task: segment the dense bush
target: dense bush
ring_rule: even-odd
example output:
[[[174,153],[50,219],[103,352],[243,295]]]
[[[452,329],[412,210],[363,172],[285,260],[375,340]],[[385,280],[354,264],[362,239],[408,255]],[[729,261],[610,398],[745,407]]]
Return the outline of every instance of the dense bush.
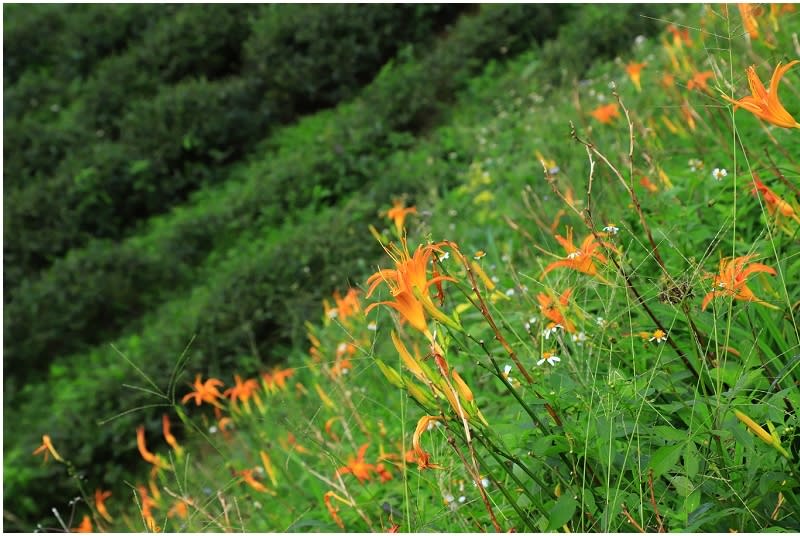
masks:
[[[312,9],[302,5],[282,6],[262,6],[259,16],[254,20],[251,37],[245,45],[245,74],[257,81],[265,91],[265,98],[276,113],[286,117],[309,112],[352,97],[358,88],[367,83],[388,58],[406,43],[426,43],[434,31],[455,17],[463,7],[455,4],[441,5],[398,5],[329,4],[316,6]]]

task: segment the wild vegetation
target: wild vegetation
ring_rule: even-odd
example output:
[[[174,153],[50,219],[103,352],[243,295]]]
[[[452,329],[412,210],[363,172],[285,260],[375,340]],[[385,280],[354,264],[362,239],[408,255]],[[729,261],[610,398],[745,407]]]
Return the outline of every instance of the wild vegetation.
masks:
[[[47,7],[6,13],[7,155],[5,280],[4,519],[19,528],[156,531],[796,531],[800,527],[798,326],[798,165],[796,151],[800,112],[794,5],[670,6],[483,6],[465,12],[397,6],[404,16],[427,23],[414,35],[376,6],[369,26],[354,28],[349,6],[305,18],[310,7],[170,8],[144,29],[134,21],[153,8]],[[153,66],[106,106],[87,96],[115,69],[128,72],[146,58]],[[82,35],[71,26],[99,16],[116,21],[110,34]],[[26,50],[21,42],[47,24],[53,38]],[[360,31],[370,39],[325,46],[325,40]],[[213,26],[204,43],[192,41],[198,20]],[[275,67],[283,62],[307,67],[307,77]],[[64,61],[88,39],[97,40],[86,54]],[[160,42],[175,45],[176,59],[157,49]],[[95,105],[94,123],[77,120]]]

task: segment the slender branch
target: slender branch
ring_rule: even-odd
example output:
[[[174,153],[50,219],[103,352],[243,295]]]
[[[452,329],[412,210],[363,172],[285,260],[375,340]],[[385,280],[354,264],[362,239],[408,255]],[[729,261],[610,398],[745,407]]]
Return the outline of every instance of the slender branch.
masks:
[[[655,498],[654,492],[653,477],[653,472],[652,467],[648,473],[648,482],[650,494],[651,504],[653,506],[657,522],[658,522],[658,532],[662,533],[666,532],[664,527],[662,518],[661,518]]]
[[[642,528],[639,524],[630,514],[626,506],[623,503],[622,508],[622,514],[627,518],[628,522],[634,526],[640,533],[646,533],[645,529]]]

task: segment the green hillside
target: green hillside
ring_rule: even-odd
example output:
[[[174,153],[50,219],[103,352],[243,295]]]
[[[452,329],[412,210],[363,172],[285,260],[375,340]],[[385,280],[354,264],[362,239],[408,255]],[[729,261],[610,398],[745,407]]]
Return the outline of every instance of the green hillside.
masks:
[[[781,6],[723,10],[715,7],[530,5],[120,6],[5,6],[4,11],[4,173],[4,521],[9,529],[90,527],[104,530],[247,531],[502,531],[798,530],[797,349],[797,176],[792,148],[798,132],[776,106],[759,121],[743,107],[734,114],[721,94],[743,96],[750,63],[762,79],[795,57],[790,30],[797,13]],[[783,77],[779,104],[798,118],[797,70]],[[196,376],[220,379],[223,386],[190,402]],[[429,255],[412,278],[403,258]],[[402,224],[389,221],[402,205],[415,207]],[[46,434],[51,459],[31,456]],[[107,512],[94,490],[111,490]]]

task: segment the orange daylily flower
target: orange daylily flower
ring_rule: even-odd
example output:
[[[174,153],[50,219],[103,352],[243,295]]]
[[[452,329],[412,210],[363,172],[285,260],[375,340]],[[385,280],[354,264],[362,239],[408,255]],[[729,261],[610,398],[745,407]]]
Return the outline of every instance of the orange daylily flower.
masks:
[[[360,447],[356,456],[349,456],[346,466],[341,468],[336,471],[336,475],[339,476],[345,474],[352,474],[362,483],[371,479],[371,473],[375,471],[375,465],[365,462],[365,453],[369,446],[369,442]]]
[[[98,512],[104,519],[110,523],[114,520],[109,513],[105,504],[105,500],[109,498],[113,493],[110,491],[103,491],[98,488],[95,492],[94,496],[95,502],[95,507]]]
[[[398,234],[401,235],[403,230],[405,217],[409,214],[418,212],[415,206],[406,207],[403,201],[398,199],[393,201],[393,207],[386,212],[387,217],[393,220]]]
[[[648,190],[649,192],[654,193],[658,192],[658,186],[651,182],[647,176],[643,176],[640,180],[640,184]]]
[[[718,274],[706,274],[705,278],[713,278],[713,290],[706,294],[702,303],[702,310],[706,309],[708,305],[716,296],[730,296],[734,299],[755,302],[777,310],[777,307],[756,297],[746,284],[748,277],[755,273],[766,273],[774,276],[777,272],[772,268],[760,263],[749,263],[756,255],[748,255],[734,258],[725,258],[720,261]]]
[[[714,77],[713,71],[703,71],[701,72],[696,72],[693,76],[687,83],[687,89],[690,90],[698,89],[707,92],[709,91],[708,86],[708,80]]]
[[[358,296],[359,292],[356,289],[350,288],[343,298],[338,290],[334,292],[333,296],[336,306],[337,317],[341,322],[345,322],[348,318],[361,311],[361,305]]]
[[[218,408],[222,407],[217,400],[224,396],[219,392],[218,388],[224,385],[221,380],[214,378],[210,378],[204,382],[201,381],[201,375],[197,374],[195,381],[193,385],[195,391],[187,394],[182,398],[182,403],[186,404],[193,397],[198,407],[204,402],[208,403]]]
[[[597,242],[593,234],[587,235],[581,244],[580,248],[576,247],[573,242],[573,231],[571,227],[567,227],[567,238],[558,235],[554,236],[565,250],[567,254],[566,258],[552,263],[547,266],[543,272],[542,276],[557,268],[566,268],[590,275],[596,278],[602,282],[607,283],[607,281],[598,274],[594,259],[604,264],[608,262],[607,258],[598,250],[601,244]],[[616,248],[611,244],[603,242],[602,245],[611,250],[616,252]]]
[[[183,451],[182,447],[178,443],[176,439],[173,434],[171,434],[171,427],[169,418],[167,414],[163,414],[162,419],[162,430],[164,437],[166,441],[175,451],[178,456],[182,455]]]
[[[641,91],[641,72],[647,65],[647,63],[642,63],[630,62],[626,67],[626,71],[633,83],[637,89],[637,91]]]
[[[182,499],[177,499],[173,505],[167,513],[167,517],[171,518],[177,515],[181,519],[187,519],[189,512],[188,507],[189,505],[186,500]]]
[[[611,103],[606,105],[600,106],[590,113],[595,119],[604,124],[611,124],[615,118],[620,116],[617,103]]]
[[[425,415],[419,420],[412,439],[412,444],[419,470],[428,468],[433,469],[441,469],[441,466],[430,463],[430,454],[423,449],[420,442],[422,434],[429,429],[429,427],[438,421],[442,421],[442,417]]]
[[[270,373],[262,373],[262,382],[266,390],[267,390],[274,394],[278,390],[285,390],[286,386],[286,380],[294,375],[295,370],[293,368],[281,369],[276,368]]]
[[[94,532],[91,521],[90,517],[88,515],[84,515],[81,524],[77,527],[73,529],[72,528],[72,532],[83,533],[90,533]]]
[[[740,3],[738,6],[744,27],[751,39],[756,40],[759,36],[758,23],[755,17],[755,15],[760,13],[760,7],[754,5],[749,3]]]
[[[141,456],[146,461],[159,468],[168,468],[168,465],[156,455],[149,451],[147,448],[145,440],[145,427],[142,425],[137,428],[137,446]]]
[[[780,81],[787,71],[796,64],[800,62],[800,60],[794,60],[781,67],[780,61],[774,71],[767,90],[756,73],[754,65],[747,68],[748,81],[752,95],[736,100],[723,95],[724,99],[734,104],[734,109],[743,108],[763,120],[783,128],[800,128],[800,125],[784,107],[779,100],[778,91]]]
[[[675,76],[670,73],[665,73],[662,77],[660,82],[661,86],[665,88],[665,89],[669,89],[675,86]]]
[[[575,331],[575,327],[573,323],[565,317],[563,313],[567,306],[572,292],[572,288],[567,288],[556,301],[549,295],[545,293],[538,293],[537,297],[542,315],[551,320],[553,326],[559,324],[563,326],[566,331],[571,333]]]
[[[693,43],[689,35],[689,30],[685,28],[680,29],[675,26],[671,24],[665,28],[672,34],[673,38],[673,42],[674,46],[680,48],[683,43],[690,45]]]
[[[754,189],[750,192],[756,196],[760,193],[766,205],[768,211],[775,219],[779,216],[790,218],[800,223],[800,219],[792,206],[764,184],[756,174],[753,174]]]
[[[438,310],[430,297],[429,290],[431,286],[444,281],[455,281],[452,277],[440,275],[433,276],[429,280],[427,271],[433,252],[442,252],[438,244],[419,246],[412,256],[409,252],[406,243],[403,239],[401,248],[394,247],[389,254],[395,262],[396,268],[379,270],[368,278],[369,289],[367,294],[368,298],[383,281],[387,284],[395,301],[374,302],[365,309],[365,313],[382,304],[394,309],[416,329],[431,338],[427,324],[426,311],[441,321],[447,322],[449,318]]]
[[[53,446],[51,439],[49,435],[46,434],[42,436],[42,443],[39,447],[34,450],[32,454],[35,455],[44,454],[44,461],[46,462],[48,458],[48,454],[53,456],[54,459],[60,462],[64,462],[64,460],[58,453]]]
[[[352,364],[350,360],[346,358],[342,359],[338,357],[335,362],[333,367],[331,367],[331,374],[334,378],[338,378],[349,373],[352,368]]]
[[[234,409],[238,409],[237,402],[241,399],[246,413],[250,413],[250,399],[252,398],[260,410],[263,411],[264,407],[262,402],[256,391],[259,389],[259,383],[254,379],[243,380],[237,373],[234,377],[235,382],[235,386],[224,391],[223,395],[229,398]]]

